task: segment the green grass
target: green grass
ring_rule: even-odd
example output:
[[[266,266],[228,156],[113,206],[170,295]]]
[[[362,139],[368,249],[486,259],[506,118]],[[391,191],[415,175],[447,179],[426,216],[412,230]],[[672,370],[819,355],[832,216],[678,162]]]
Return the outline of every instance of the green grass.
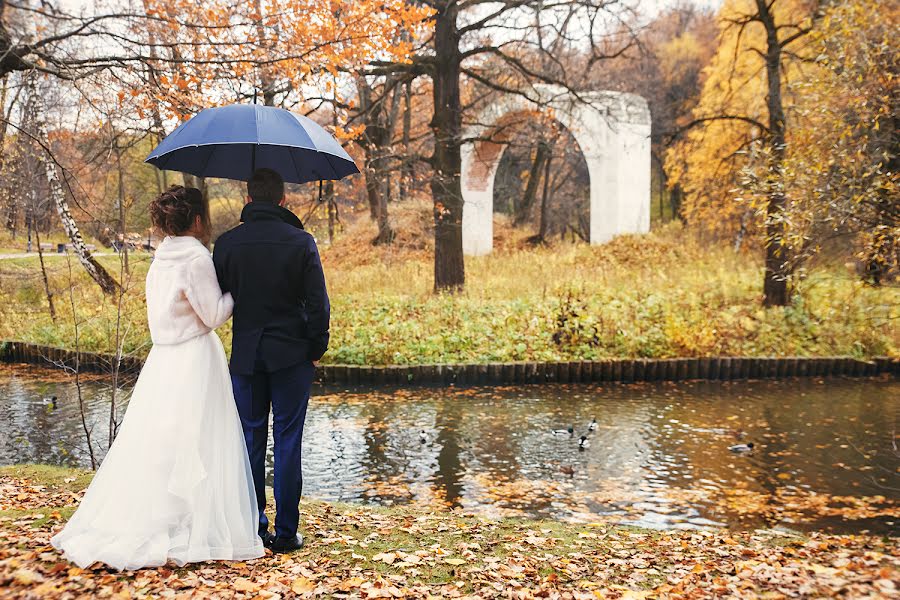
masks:
[[[12,476],[32,480],[59,492],[77,492],[85,489],[93,477],[93,472],[71,468],[39,464],[23,464],[21,465],[9,465],[0,467],[0,476]]]
[[[610,357],[747,356],[871,356],[900,354],[900,288],[867,286],[846,266],[836,262],[818,264],[797,282],[792,306],[766,310],[761,307],[762,265],[756,254],[733,252],[727,243],[702,242],[674,223],[646,236],[624,236],[602,246],[562,244],[526,249],[517,240],[503,240],[493,255],[466,259],[466,291],[458,295],[435,295],[432,291],[432,265],[428,247],[372,248],[364,236],[350,230],[322,255],[332,301],[332,342],[324,362],[352,364],[423,364],[445,362],[588,360]],[[0,338],[71,347],[75,339],[68,289],[73,288],[83,350],[113,351],[117,311],[75,263],[71,287],[65,260],[57,257],[47,263],[59,318],[51,321],[36,258],[0,262]],[[149,255],[135,254],[123,309],[124,351],[144,356],[150,347],[143,301],[143,285]],[[99,260],[119,277],[120,265],[117,256],[104,256]],[[219,332],[228,347],[229,324]]]

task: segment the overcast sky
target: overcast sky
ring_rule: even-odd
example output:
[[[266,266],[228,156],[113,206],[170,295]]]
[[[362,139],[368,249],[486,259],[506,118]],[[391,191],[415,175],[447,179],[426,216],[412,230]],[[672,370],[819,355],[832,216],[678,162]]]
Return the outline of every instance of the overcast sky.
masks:
[[[679,3],[679,0],[639,0],[637,3],[639,7],[644,8],[647,12],[654,13],[659,12],[659,9]],[[710,7],[716,8],[722,4],[722,0],[692,0],[692,3],[699,6]]]
[[[666,7],[680,2],[682,0],[629,0],[649,14],[653,14]],[[87,7],[93,4],[95,0],[58,0],[59,6],[68,10],[75,12],[82,8]],[[710,7],[717,7],[721,4],[722,0],[692,0],[694,4]]]

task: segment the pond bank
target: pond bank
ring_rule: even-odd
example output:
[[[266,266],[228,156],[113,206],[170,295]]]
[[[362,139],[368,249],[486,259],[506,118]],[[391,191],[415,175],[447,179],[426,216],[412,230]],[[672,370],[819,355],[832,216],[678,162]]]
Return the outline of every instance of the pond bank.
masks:
[[[549,383],[643,382],[697,380],[736,380],[799,377],[853,376],[864,377],[885,374],[900,375],[900,358],[875,357],[868,361],[845,357],[692,357],[664,359],[610,359],[595,361],[546,362],[522,362],[370,366],[323,364],[317,368],[317,382],[326,384],[353,385],[503,385]],[[83,352],[78,355],[72,350],[15,341],[0,341],[0,362],[72,368],[78,363],[83,372],[111,373],[116,358],[109,354]],[[120,363],[120,373],[138,373],[143,363],[142,358],[123,356]]]
[[[454,512],[302,501],[301,513],[307,548],[287,557],[267,557],[243,563],[213,563],[143,570],[119,575],[100,567],[84,570],[69,565],[49,546],[49,539],[72,513],[91,475],[85,471],[33,465],[0,468],[0,588],[16,597],[53,598],[67,596],[162,596],[180,594],[242,598],[270,597],[376,597],[569,598],[726,597],[742,598],[799,596],[888,597],[895,593],[900,561],[894,540],[866,535],[797,535],[775,531],[729,532],[725,530],[658,532],[626,527],[518,519],[492,520],[466,517]]]

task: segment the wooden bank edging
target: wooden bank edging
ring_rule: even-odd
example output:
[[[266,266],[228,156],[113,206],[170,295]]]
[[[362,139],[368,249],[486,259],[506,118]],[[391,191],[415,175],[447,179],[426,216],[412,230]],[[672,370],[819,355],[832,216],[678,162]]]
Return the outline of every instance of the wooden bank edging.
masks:
[[[326,384],[357,385],[499,385],[553,383],[638,382],[696,380],[735,380],[798,377],[900,375],[900,360],[881,356],[868,361],[845,357],[785,357],[781,358],[723,357],[698,358],[650,359],[610,359],[594,361],[504,363],[370,366],[344,365],[320,365],[317,370],[317,382]],[[75,351],[21,342],[0,342],[0,362],[21,363],[74,368],[76,357]],[[111,373],[114,362],[113,355],[94,353],[80,353],[80,366],[83,372]],[[120,373],[137,373],[142,365],[142,359],[126,356],[121,359]]]

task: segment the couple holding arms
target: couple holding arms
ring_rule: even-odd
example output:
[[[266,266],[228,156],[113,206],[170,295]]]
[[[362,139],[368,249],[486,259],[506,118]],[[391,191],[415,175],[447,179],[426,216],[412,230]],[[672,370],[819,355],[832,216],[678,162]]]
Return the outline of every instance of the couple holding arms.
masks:
[[[270,169],[258,169],[250,179],[240,225],[218,237],[212,256],[208,251],[209,221],[199,189],[174,186],[150,203],[152,225],[165,234],[147,274],[146,295],[148,322],[153,345],[135,386],[120,431],[72,519],[51,541],[71,561],[84,568],[99,561],[119,570],[211,560],[245,560],[263,556],[265,546],[278,553],[302,548],[303,538],[298,534],[302,435],[316,362],[328,347],[330,307],[316,242],[293,213],[282,206],[285,198],[283,178]],[[266,515],[265,478],[270,412],[273,420],[275,521],[272,533]],[[214,330],[233,315],[233,339],[230,366]]]

